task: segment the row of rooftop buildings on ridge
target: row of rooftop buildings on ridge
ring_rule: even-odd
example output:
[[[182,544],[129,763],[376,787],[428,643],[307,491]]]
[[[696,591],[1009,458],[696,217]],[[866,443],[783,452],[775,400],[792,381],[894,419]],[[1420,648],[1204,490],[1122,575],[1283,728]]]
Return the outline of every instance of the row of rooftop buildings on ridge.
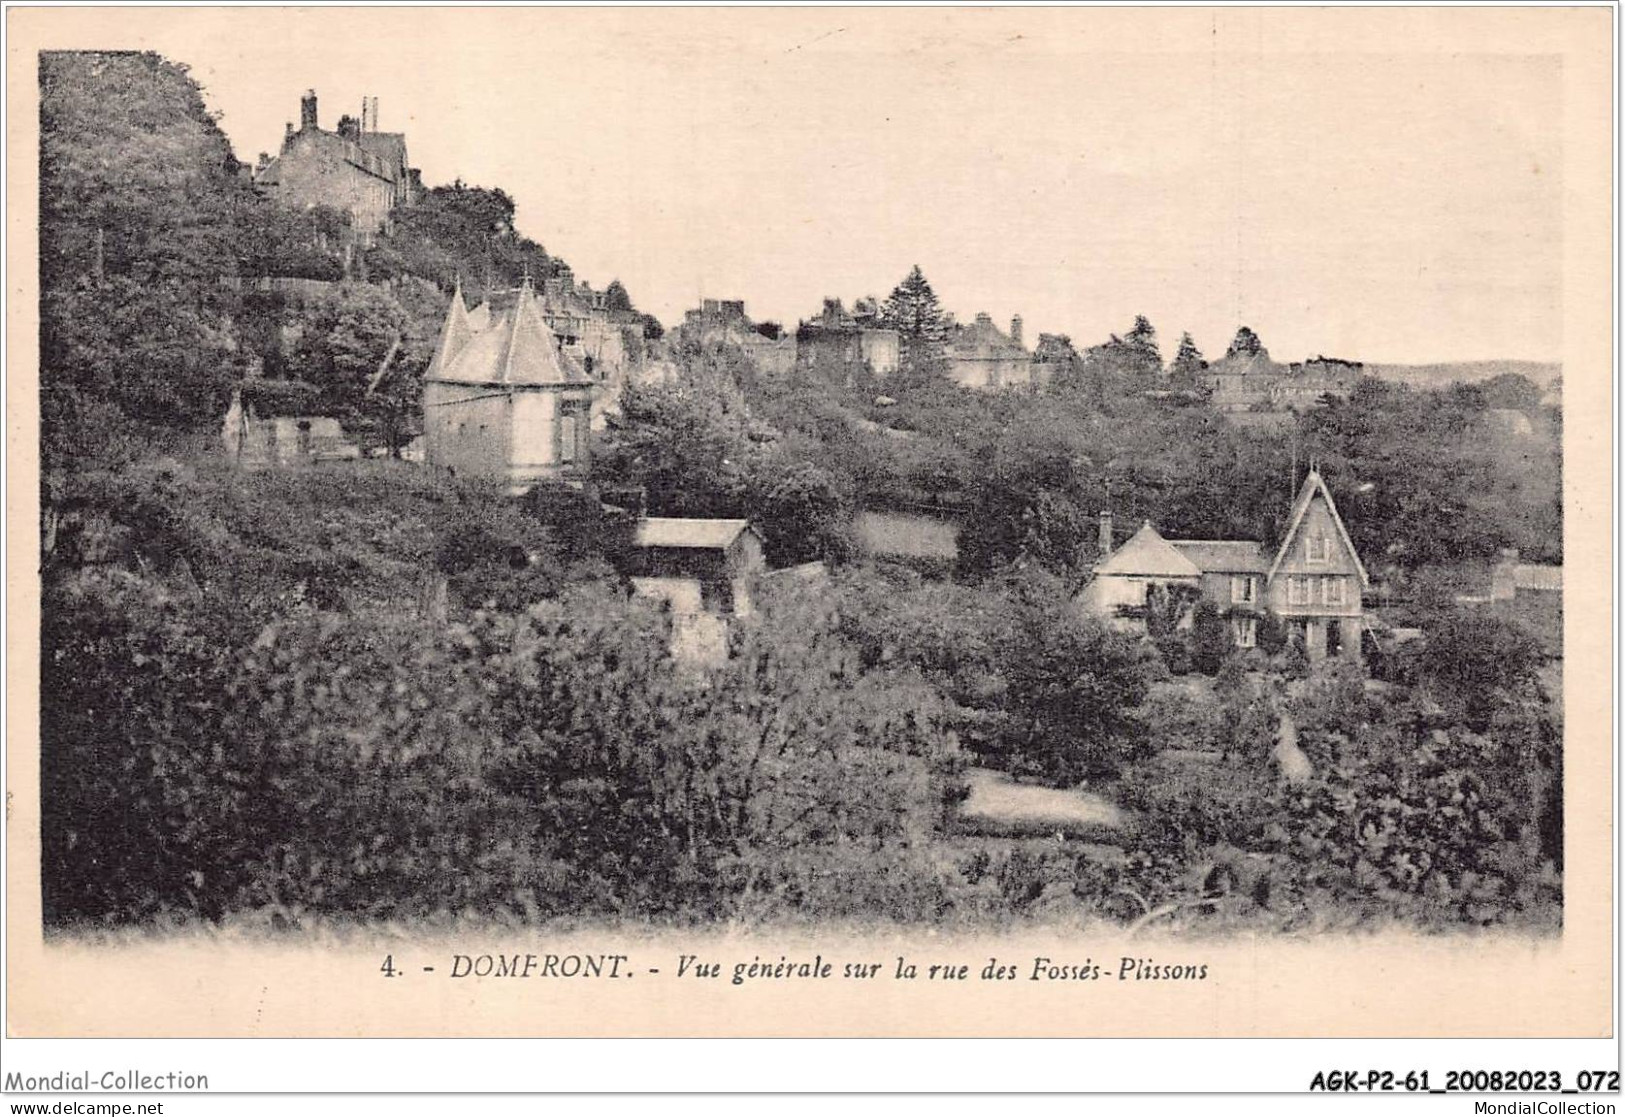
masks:
[[[681,331],[703,342],[725,340],[745,350],[764,373],[780,375],[799,370],[850,383],[861,370],[881,379],[899,370],[902,353],[900,333],[884,324],[876,297],[857,298],[850,311],[840,298],[826,297],[818,313],[800,322],[792,336],[767,336],[757,331],[741,300],[704,299],[701,306],[687,312]],[[983,311],[964,324],[948,313],[943,347],[948,378],[963,388],[982,391],[1016,388],[1041,389],[1085,359],[1065,334],[1040,333],[1032,350],[1027,347],[1022,316],[1013,316],[1006,331]],[[1360,363],[1320,357],[1283,366],[1271,360],[1267,350],[1260,348],[1231,353],[1206,367],[1198,377],[1212,407],[1224,412],[1302,411],[1326,396],[1347,397],[1363,372]]]
[[[404,133],[381,131],[377,97],[363,97],[359,115],[341,115],[334,131],[321,128],[317,93],[310,89],[301,98],[298,128],[288,121],[279,154],[261,153],[250,173],[254,184],[282,204],[296,208],[331,207],[349,214],[354,240],[363,246],[390,229],[396,210],[414,205],[424,192],[420,170],[410,165]],[[878,299],[866,296],[847,309],[840,298],[825,298],[818,314],[799,323],[793,337],[769,337],[755,331],[741,300],[706,299],[686,316],[681,329],[691,336],[728,338],[748,351],[766,374],[782,374],[800,368],[847,380],[863,369],[880,378],[898,371],[902,339],[882,323]],[[948,316],[945,343],[948,375],[955,383],[972,390],[1043,387],[1078,359],[1069,337],[1041,333],[1033,350],[1027,347],[1019,314],[1003,329],[985,312],[963,324]],[[1227,354],[1202,375],[1212,406],[1224,411],[1288,411],[1308,407],[1325,395],[1346,395],[1361,372],[1357,364],[1323,359],[1285,366],[1272,363],[1266,350]],[[542,280],[540,309],[550,326],[592,375],[623,371],[628,361],[625,326],[605,304],[605,296],[563,270]]]
[[[795,369],[814,371],[827,378],[849,381],[861,371],[882,379],[898,371],[903,354],[899,332],[882,324],[879,301],[871,296],[857,299],[849,311],[841,298],[825,298],[819,313],[799,323],[792,336],[768,337],[757,332],[741,300],[703,299],[701,307],[688,311],[680,330],[703,343],[725,340],[745,350],[765,374],[784,375]],[[970,324],[957,323],[949,314],[944,347],[949,378],[964,387],[978,390],[1043,386],[1056,367],[1046,360],[1046,348],[1054,349],[1052,335],[1041,335],[1037,354],[1024,347],[1022,317],[1013,317],[1008,332],[999,329],[987,313],[978,313]]]

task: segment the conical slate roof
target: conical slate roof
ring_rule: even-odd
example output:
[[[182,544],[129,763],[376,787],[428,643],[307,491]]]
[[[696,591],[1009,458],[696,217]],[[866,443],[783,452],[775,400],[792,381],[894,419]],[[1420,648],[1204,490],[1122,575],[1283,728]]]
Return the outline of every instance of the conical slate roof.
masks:
[[[426,374],[427,379],[486,384],[537,385],[592,384],[592,380],[571,355],[563,351],[557,338],[544,319],[528,278],[522,285],[513,306],[501,311],[484,304],[471,314],[464,309],[460,287],[454,295],[434,358]]]
[[[436,348],[435,353],[425,374],[426,378],[439,378],[443,376],[443,369],[449,367],[472,339],[473,333],[465,306],[459,280],[456,285],[453,296]]]
[[[1165,539],[1147,521],[1129,540],[1095,568],[1096,575],[1114,575],[1199,578],[1202,571]]]

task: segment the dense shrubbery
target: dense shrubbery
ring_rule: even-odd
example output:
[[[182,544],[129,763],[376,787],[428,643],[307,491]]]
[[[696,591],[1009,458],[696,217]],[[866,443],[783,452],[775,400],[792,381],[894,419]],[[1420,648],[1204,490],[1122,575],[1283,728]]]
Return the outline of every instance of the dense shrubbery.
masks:
[[[386,917],[507,912],[525,918],[616,913],[680,917],[892,914],[923,919],[938,913],[947,896],[927,848],[956,785],[957,752],[929,690],[907,672],[865,670],[815,606],[784,610],[744,636],[733,660],[715,676],[692,677],[668,658],[663,622],[649,610],[599,589],[574,589],[523,614],[480,614],[448,627],[365,612],[294,611],[238,647],[218,639],[210,613],[121,571],[88,571],[60,582],[47,607],[43,785],[47,919],[53,923],[154,917],[158,914]]]
[[[1552,856],[1543,850],[1537,813],[1543,798],[1533,786],[1534,760],[1510,740],[1481,736],[1463,728],[1409,730],[1403,726],[1365,727],[1337,752],[1327,776],[1304,788],[1281,792],[1278,810],[1261,846],[1288,854],[1299,871],[1292,884],[1301,892],[1321,891],[1370,915],[1411,916],[1439,922],[1553,922],[1561,909],[1561,883]]]
[[[952,703],[962,739],[986,764],[1064,784],[1088,775],[1110,774],[1149,748],[1137,710],[1147,693],[1152,670],[1146,647],[1071,610],[1054,579],[1039,575],[974,589],[931,582],[902,572],[880,577],[855,571],[842,582],[847,602],[842,621],[870,663],[905,662],[917,667]]]
[[[1430,926],[1501,923],[1551,927],[1561,918],[1561,747],[1551,714],[1528,661],[1502,672],[1442,662],[1431,665],[1425,684],[1375,700],[1358,670],[1326,664],[1281,696],[1282,675],[1247,671],[1240,657],[1229,662],[1216,681],[1221,709],[1213,740],[1224,760],[1164,757],[1130,768],[1116,786],[1118,800],[1139,812],[1133,845],[1144,857],[1114,867],[1111,876],[1151,903],[1175,901],[1186,922],[1209,910],[1255,925],[1262,921],[1286,927],[1406,920]],[[1273,758],[1283,712],[1290,715],[1312,772],[1290,781],[1278,776]],[[1476,662],[1518,634],[1482,632],[1483,641],[1447,654]],[[1185,720],[1155,702],[1145,709],[1152,732],[1167,737]],[[1478,731],[1464,722],[1470,708],[1488,718]]]

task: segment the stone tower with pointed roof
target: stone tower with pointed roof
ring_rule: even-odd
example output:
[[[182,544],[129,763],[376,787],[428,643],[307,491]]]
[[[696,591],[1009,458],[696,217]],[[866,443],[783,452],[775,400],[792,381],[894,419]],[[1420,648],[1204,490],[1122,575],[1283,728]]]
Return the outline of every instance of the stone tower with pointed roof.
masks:
[[[483,304],[470,313],[465,307],[460,283],[454,293],[431,363],[424,376],[424,461],[462,476],[483,476],[505,482],[510,492],[523,492],[541,480],[580,480],[589,470],[589,440],[594,382],[548,326],[528,277],[507,305]]]

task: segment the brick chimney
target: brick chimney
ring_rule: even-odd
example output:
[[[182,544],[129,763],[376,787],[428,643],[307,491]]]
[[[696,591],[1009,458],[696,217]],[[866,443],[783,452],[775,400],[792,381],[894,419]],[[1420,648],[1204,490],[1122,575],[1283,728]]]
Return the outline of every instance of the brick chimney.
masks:
[[[313,89],[306,91],[301,100],[301,131],[318,130],[318,108],[317,95]]]
[[[1099,516],[1099,526],[1098,547],[1099,557],[1102,561],[1111,555],[1113,548],[1113,516],[1109,510],[1103,510]]]
[[[1023,343],[1023,319],[1019,314],[1012,317],[1010,329],[1010,335],[1013,341],[1019,345]]]
[[[359,143],[361,132],[361,125],[359,119],[345,114],[340,119],[337,126],[337,131],[340,136],[349,141]]]

